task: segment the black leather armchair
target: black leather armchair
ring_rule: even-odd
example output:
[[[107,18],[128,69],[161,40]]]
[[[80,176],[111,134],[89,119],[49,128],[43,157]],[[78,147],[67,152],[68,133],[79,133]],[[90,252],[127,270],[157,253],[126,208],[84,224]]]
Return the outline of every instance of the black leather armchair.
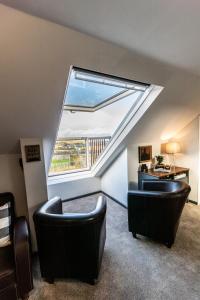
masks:
[[[29,239],[29,232],[27,224],[25,217],[16,218],[14,211],[14,196],[10,193],[0,193],[0,204],[3,205],[9,201],[11,205],[11,216],[12,224],[11,228],[12,244],[4,247],[0,247],[0,299],[5,300],[28,299],[28,295],[33,286],[31,264],[31,257]]]
[[[164,243],[170,248],[174,242],[180,219],[182,211],[190,191],[190,186],[182,181],[158,180],[146,180],[142,182],[142,190],[128,191],[128,217],[129,229],[135,238],[137,233],[146,236]]]
[[[104,197],[100,195],[95,210],[89,213],[62,213],[62,202],[60,198],[56,197],[42,205],[40,209],[35,212],[33,217],[35,225],[39,256],[41,272],[42,277],[46,279],[49,283],[53,283],[55,278],[76,278],[89,283],[94,284],[98,277],[100,269],[106,236],[106,201]]]

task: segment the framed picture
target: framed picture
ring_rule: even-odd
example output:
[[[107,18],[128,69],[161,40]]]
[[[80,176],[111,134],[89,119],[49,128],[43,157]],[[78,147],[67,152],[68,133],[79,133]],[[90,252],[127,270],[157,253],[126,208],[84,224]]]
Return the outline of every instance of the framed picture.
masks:
[[[26,162],[30,162],[41,161],[40,150],[40,145],[26,145],[25,148]]]
[[[139,163],[148,162],[150,162],[152,159],[152,146],[150,145],[146,146],[140,146],[138,147]]]

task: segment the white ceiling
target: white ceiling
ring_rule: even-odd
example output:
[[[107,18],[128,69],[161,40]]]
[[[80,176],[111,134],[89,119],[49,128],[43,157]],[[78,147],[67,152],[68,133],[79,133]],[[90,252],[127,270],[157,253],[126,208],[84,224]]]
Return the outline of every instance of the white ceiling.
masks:
[[[0,154],[19,153],[19,137],[28,138],[43,137],[48,153],[46,157],[50,160],[51,148],[54,144],[60,118],[67,78],[71,65],[87,69],[114,75],[130,79],[156,84],[165,87],[155,104],[147,112],[138,126],[140,130],[138,134],[134,136],[134,140],[143,143],[170,133],[178,132],[200,112],[200,77],[182,70],[148,58],[144,55],[135,53],[80,33],[44,20],[40,18],[36,18],[4,5],[0,5],[0,103],[1,107],[0,112]],[[137,41],[136,45],[142,44],[142,38],[149,47],[142,47],[143,51],[152,49],[153,44],[151,38],[147,39],[147,31],[144,39],[145,26],[150,37],[150,25],[146,26],[143,20],[132,10],[133,19],[129,18],[135,24],[143,25],[139,35],[139,29],[133,31],[134,25],[120,22],[123,18],[118,18],[118,34],[113,34],[113,38],[124,39],[131,35],[135,36],[129,41]],[[191,50],[186,51],[182,45],[178,55],[170,55],[171,59],[180,58],[185,64],[190,65],[190,70],[199,71],[200,61],[198,57],[200,51],[192,42]],[[108,29],[108,23],[113,23],[109,26],[112,30],[115,17],[112,21],[107,18],[99,18],[104,13],[99,8],[99,16],[96,16],[96,24],[101,23],[100,32],[107,34],[115,31],[103,30],[104,26]],[[97,30],[97,26],[91,25],[90,19],[94,17],[91,12],[94,5],[91,4],[91,10],[80,7],[73,12],[84,15],[89,11],[87,17],[82,18],[86,25],[90,24],[92,29]],[[46,7],[46,0],[40,1],[34,0],[39,12],[41,3],[50,11],[53,7],[53,2],[49,0]],[[75,15],[68,9],[69,16],[68,20],[81,20],[79,15]],[[162,46],[164,50],[169,52],[177,41],[175,38],[174,43],[168,43],[169,48]],[[131,28],[126,35],[122,28],[127,27]],[[14,5],[22,5],[22,0],[17,0]],[[117,14],[122,13],[122,9],[117,8]],[[105,9],[105,17],[111,9]],[[33,0],[28,0],[29,8]],[[188,28],[194,24],[186,20],[189,24]],[[69,7],[73,8],[76,0]],[[118,4],[112,8],[113,13]],[[148,3],[145,7],[147,15]],[[200,43],[197,35],[196,43]],[[156,21],[151,17],[155,26]],[[193,38],[188,34],[187,39]],[[200,21],[193,18],[196,23]],[[155,49],[159,48],[157,42]],[[196,50],[196,55],[191,52]],[[194,9],[194,14],[198,11]],[[151,36],[155,37],[152,32]]]
[[[200,1],[194,0],[175,0],[171,1],[157,0],[100,0],[83,0],[85,1],[77,0],[20,0],[16,1],[6,0],[0,0],[1,3],[11,6],[29,13],[55,22],[112,42],[153,58],[170,64],[184,68],[195,73],[200,74],[200,58],[199,60],[200,46],[199,32],[200,24]]]

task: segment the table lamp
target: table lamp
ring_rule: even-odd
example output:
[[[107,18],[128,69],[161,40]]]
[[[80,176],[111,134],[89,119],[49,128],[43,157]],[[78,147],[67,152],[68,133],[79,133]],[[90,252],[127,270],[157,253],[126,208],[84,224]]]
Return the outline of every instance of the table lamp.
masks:
[[[166,153],[168,154],[172,154],[173,160],[173,166],[175,170],[175,155],[176,153],[180,153],[181,149],[180,144],[177,142],[170,142],[166,144]]]

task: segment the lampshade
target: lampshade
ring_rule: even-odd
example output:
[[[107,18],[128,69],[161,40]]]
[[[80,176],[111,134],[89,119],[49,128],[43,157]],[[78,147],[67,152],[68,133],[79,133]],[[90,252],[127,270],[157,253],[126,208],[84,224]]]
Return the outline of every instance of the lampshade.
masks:
[[[171,154],[179,153],[181,150],[180,144],[177,142],[170,142],[166,144],[166,153]]]

